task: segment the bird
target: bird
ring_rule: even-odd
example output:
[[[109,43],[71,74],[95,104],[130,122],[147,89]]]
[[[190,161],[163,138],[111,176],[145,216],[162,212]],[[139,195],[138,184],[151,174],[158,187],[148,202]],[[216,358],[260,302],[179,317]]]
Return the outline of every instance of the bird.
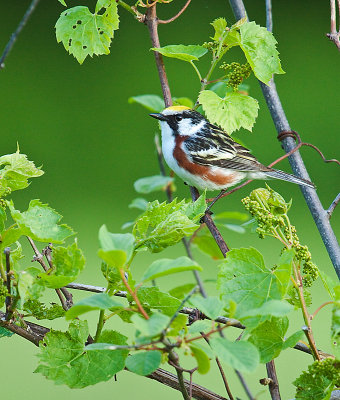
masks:
[[[151,113],[150,116],[160,121],[162,140],[162,150],[164,158],[169,167],[187,184],[198,189],[212,191],[217,190],[224,191],[228,188],[236,185],[246,179],[268,179],[273,178],[286,181],[313,188],[315,187],[313,183],[309,181],[288,173],[268,167],[259,162],[249,150],[232,139],[232,137],[219,127],[211,123],[200,113],[186,106],[173,106],[165,108],[161,113]]]

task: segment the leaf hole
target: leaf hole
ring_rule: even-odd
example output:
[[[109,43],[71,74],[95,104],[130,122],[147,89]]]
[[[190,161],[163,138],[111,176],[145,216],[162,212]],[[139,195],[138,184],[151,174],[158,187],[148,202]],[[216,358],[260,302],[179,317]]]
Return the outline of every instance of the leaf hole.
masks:
[[[70,47],[72,43],[72,39],[70,37],[68,44]]]
[[[102,31],[100,31],[101,36],[104,32]]]
[[[72,28],[75,29],[76,29],[77,26],[75,25],[74,24]]]
[[[77,22],[78,25],[82,24],[82,22],[83,21],[79,20]]]
[[[86,49],[88,47],[85,45],[84,44],[83,49]]]

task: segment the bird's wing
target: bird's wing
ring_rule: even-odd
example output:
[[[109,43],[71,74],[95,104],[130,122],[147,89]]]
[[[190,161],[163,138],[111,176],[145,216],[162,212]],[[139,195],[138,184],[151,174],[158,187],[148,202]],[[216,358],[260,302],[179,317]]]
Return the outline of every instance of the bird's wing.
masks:
[[[234,169],[241,171],[264,171],[269,170],[265,166],[258,162],[256,158],[251,154],[249,150],[236,142],[222,130],[216,126],[208,123],[203,131],[196,135],[188,138],[184,143],[190,155],[193,162],[203,165]]]

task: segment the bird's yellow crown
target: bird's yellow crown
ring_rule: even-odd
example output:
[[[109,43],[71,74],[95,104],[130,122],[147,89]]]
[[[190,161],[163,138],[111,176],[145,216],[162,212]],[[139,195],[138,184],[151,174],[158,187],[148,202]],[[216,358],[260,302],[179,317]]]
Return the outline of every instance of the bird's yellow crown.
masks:
[[[190,110],[190,108],[186,106],[170,106],[172,107],[167,107],[165,110],[177,111]]]

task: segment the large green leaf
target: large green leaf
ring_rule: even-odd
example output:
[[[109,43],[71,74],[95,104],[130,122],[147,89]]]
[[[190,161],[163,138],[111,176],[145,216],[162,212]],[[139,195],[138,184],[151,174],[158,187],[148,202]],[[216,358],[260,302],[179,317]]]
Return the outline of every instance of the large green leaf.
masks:
[[[161,311],[165,315],[171,316],[177,311],[181,304],[180,300],[172,296],[167,293],[162,292],[156,287],[141,287],[138,291],[138,297],[141,303],[148,308],[157,310]]]
[[[244,372],[254,372],[259,364],[259,355],[258,351],[254,345],[249,342],[243,341],[242,340],[233,342],[225,338],[216,337],[211,339],[210,340],[210,344],[216,356],[218,356],[220,360],[226,363],[235,369]]]
[[[195,245],[199,248],[199,250],[213,258],[215,260],[223,259],[224,258],[216,242],[213,237],[209,234],[199,234],[194,237],[192,243]]]
[[[132,256],[134,250],[135,240],[134,236],[130,233],[124,234],[116,234],[110,233],[104,224],[99,231],[99,240],[101,248],[98,252],[99,257],[103,259],[108,265],[118,268],[122,267],[129,261]]]
[[[12,202],[8,203],[12,217],[21,230],[21,234],[29,236],[33,239],[42,242],[59,243],[63,243],[65,239],[75,234],[71,228],[64,224],[59,225],[62,216],[46,204],[41,203],[39,200],[30,200],[28,211],[22,212],[15,209]]]
[[[0,197],[8,194],[13,191],[22,189],[26,188],[29,184],[28,179],[41,176],[44,172],[39,168],[37,168],[33,162],[28,160],[26,154],[20,154],[18,149],[17,152],[12,154],[5,155],[0,157]]]
[[[258,25],[254,22],[248,22],[243,24],[240,28],[241,41],[240,46],[243,51],[257,78],[264,83],[268,84],[273,74],[283,74],[284,72],[281,67],[279,56],[276,46],[277,42],[272,33],[265,28]]]
[[[224,98],[219,97],[217,94],[210,90],[203,90],[200,94],[198,99],[207,117],[211,123],[215,123],[220,126],[229,134],[241,128],[244,128],[251,131],[257,117],[259,106],[257,100],[247,95],[237,92],[226,93]]]
[[[49,307],[35,299],[29,299],[24,303],[23,308],[25,312],[30,314],[38,320],[48,319],[49,320],[53,320],[61,317],[65,315],[64,309],[59,305],[54,303]]]
[[[134,186],[135,190],[139,193],[146,194],[157,191],[165,190],[168,185],[172,183],[174,179],[170,177],[159,175],[153,175],[155,176],[146,177],[138,179],[134,184]]]
[[[85,265],[85,259],[81,249],[79,249],[76,242],[71,245],[67,247],[60,246],[53,248],[52,255],[52,260],[53,268],[45,273],[40,273],[39,277],[44,285],[50,288],[60,288],[74,281],[78,276],[83,269]]]
[[[189,346],[193,356],[196,359],[198,367],[197,371],[201,374],[205,374],[209,372],[210,368],[210,360],[208,355],[202,347],[198,344],[192,344]]]
[[[207,316],[212,319],[214,319],[223,314],[223,311],[224,305],[221,300],[220,300],[216,297],[209,296],[209,297],[204,298],[201,296],[195,296],[191,298],[190,299],[190,303],[195,307],[205,314]]]
[[[67,312],[65,316],[67,320],[76,318],[80,315],[89,311],[96,310],[103,310],[117,307],[121,308],[124,306],[120,302],[112,298],[106,293],[99,293],[81,300],[72,306]]]
[[[76,58],[81,65],[86,57],[96,55],[109,54],[109,48],[114,34],[114,30],[117,30],[119,25],[119,18],[117,10],[117,4],[115,0],[98,0],[95,13],[91,13],[87,6],[78,6],[68,9],[61,14],[56,24],[56,36],[58,43],[62,42],[66,50]],[[105,11],[102,13],[102,8]]]
[[[144,352],[139,352],[129,356],[126,360],[126,366],[128,370],[142,376],[150,375],[153,372],[158,368],[161,362],[162,354],[158,351],[146,351]]]
[[[176,259],[160,259],[153,262],[145,272],[141,280],[143,281],[147,281],[163,276],[185,271],[194,270],[202,271],[202,267],[201,267],[194,261],[187,257],[183,256]]]
[[[201,57],[206,54],[208,50],[202,46],[196,45],[169,45],[159,48],[154,48],[150,49],[158,52],[167,57],[179,59],[185,61],[190,62],[194,60],[197,60]]]
[[[73,320],[71,323],[67,332],[56,331],[52,330],[45,335],[44,339],[40,344],[39,365],[34,372],[40,373],[57,384],[65,384],[72,388],[81,388],[111,379],[112,376],[123,369],[125,365],[125,360],[128,354],[128,350],[118,350],[114,351],[106,350],[98,350],[84,351],[84,345],[87,340],[89,332],[86,321]],[[126,345],[126,337],[115,331],[103,331],[99,338],[99,342],[121,345]]]
[[[149,319],[146,319],[136,314],[134,314],[131,318],[136,329],[141,332],[142,335],[148,337],[153,337],[157,336],[166,328],[170,321],[170,317],[160,313],[153,313]]]
[[[133,96],[128,99],[128,103],[133,104],[131,103],[136,103],[141,105],[149,111],[158,113],[164,110],[165,106],[164,101],[160,96],[151,94],[144,94],[146,95]]]
[[[239,249],[234,249],[227,253],[225,261],[219,266],[218,281],[218,289],[223,300],[227,305],[231,299],[237,304],[236,317],[246,315],[247,311],[261,307],[264,303],[270,300],[281,300],[286,292],[289,282],[292,259],[294,254],[293,252],[289,252],[281,258],[282,264],[280,263],[276,269],[272,270],[266,267],[262,256],[255,248],[241,248]],[[290,263],[288,261],[287,257],[289,257]]]

